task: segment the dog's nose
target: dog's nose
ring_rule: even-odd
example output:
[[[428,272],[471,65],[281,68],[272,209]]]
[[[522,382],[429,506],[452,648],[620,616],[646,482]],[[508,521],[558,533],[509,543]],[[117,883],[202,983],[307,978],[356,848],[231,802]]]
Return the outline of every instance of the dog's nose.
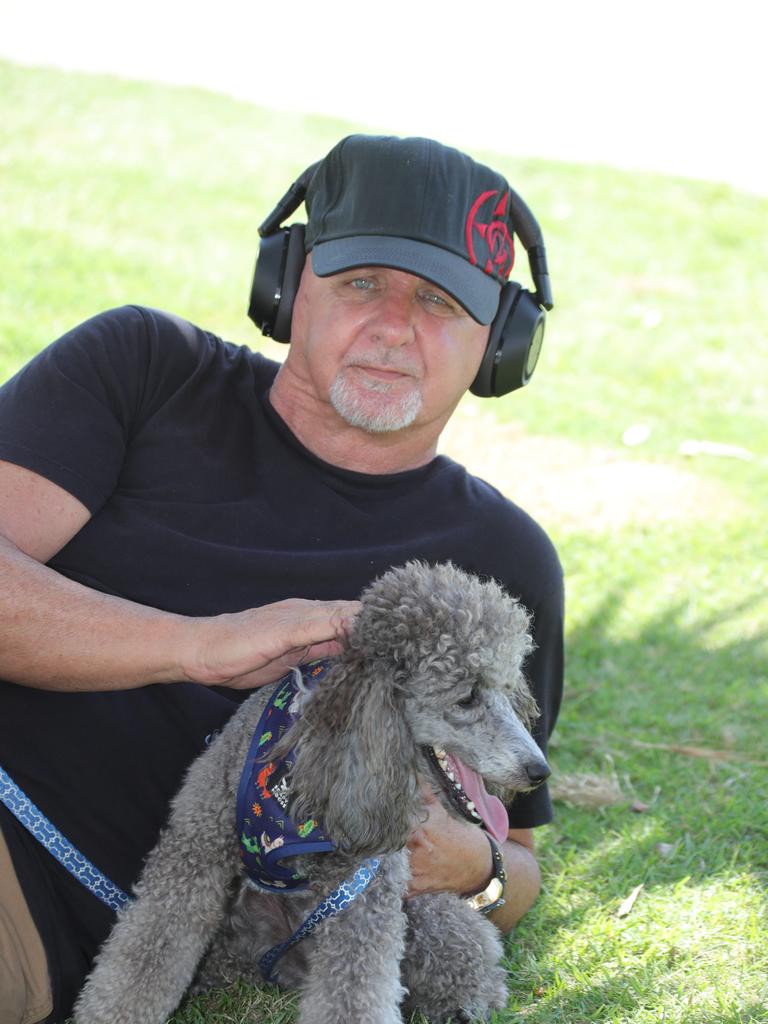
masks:
[[[536,760],[530,762],[525,765],[526,773],[531,784],[535,785],[539,785],[545,781],[550,775],[551,771],[545,760]]]

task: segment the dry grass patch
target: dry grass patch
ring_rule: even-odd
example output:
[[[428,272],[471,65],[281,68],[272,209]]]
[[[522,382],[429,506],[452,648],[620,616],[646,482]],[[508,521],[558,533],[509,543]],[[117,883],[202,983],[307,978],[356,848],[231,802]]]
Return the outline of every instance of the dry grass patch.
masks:
[[[713,520],[724,521],[744,512],[736,498],[724,486],[677,466],[624,457],[611,449],[579,444],[565,439],[531,435],[515,424],[502,424],[471,401],[462,404],[442,435],[441,451],[467,466],[470,471],[491,483],[547,526],[603,533],[629,525],[670,521]]]

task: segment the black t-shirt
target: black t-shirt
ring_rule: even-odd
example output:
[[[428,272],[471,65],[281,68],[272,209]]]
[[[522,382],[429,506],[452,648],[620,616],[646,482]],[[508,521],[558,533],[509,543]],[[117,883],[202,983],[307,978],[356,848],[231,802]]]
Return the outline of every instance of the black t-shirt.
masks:
[[[58,572],[89,587],[156,608],[194,616],[238,610],[290,597],[353,600],[375,576],[414,557],[433,562],[451,560],[468,571],[493,577],[532,611],[536,649],[525,670],[542,711],[536,734],[543,749],[556,717],[562,688],[563,591],[561,570],[554,548],[538,524],[496,490],[442,455],[419,469],[388,475],[365,475],[326,464],[301,445],[270,405],[268,392],[278,366],[247,348],[232,345],[175,317],[146,308],[126,307],[96,316],[44,350],[0,390],[0,458],[22,465],[59,484],[85,504],[93,517],[48,564]],[[182,683],[126,691],[62,694],[0,682],[0,764],[61,831],[114,882],[128,890],[156,836],[186,767],[245,696]],[[0,822],[48,954],[56,1004],[53,1021],[66,1014],[94,953],[112,923],[112,913],[61,868],[0,805]],[[512,827],[533,827],[551,819],[551,805],[545,788],[515,800],[509,810]]]

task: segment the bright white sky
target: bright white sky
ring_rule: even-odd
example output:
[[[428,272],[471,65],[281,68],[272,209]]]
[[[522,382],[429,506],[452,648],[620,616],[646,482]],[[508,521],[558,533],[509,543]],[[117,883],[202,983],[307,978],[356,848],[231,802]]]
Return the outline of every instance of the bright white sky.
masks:
[[[17,61],[203,86],[273,107],[333,114],[394,134],[426,134],[460,146],[656,170],[729,182],[768,195],[767,86],[765,45],[767,20],[760,0],[605,2],[601,0],[531,0],[527,3],[456,0],[315,0],[219,0],[204,5],[173,0],[39,0],[0,0],[0,55]]]

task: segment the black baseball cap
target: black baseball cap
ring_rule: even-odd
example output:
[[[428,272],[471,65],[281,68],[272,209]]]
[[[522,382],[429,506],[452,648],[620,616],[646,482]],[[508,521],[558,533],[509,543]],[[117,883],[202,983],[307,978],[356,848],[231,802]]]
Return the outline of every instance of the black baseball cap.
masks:
[[[489,324],[496,314],[501,288],[509,276],[514,260],[510,207],[512,192],[504,176],[457,150],[429,139],[352,135],[339,142],[317,166],[304,199],[308,215],[305,240],[307,252],[311,250],[313,271],[321,278],[361,266],[386,266],[428,279],[456,299],[478,323]]]

